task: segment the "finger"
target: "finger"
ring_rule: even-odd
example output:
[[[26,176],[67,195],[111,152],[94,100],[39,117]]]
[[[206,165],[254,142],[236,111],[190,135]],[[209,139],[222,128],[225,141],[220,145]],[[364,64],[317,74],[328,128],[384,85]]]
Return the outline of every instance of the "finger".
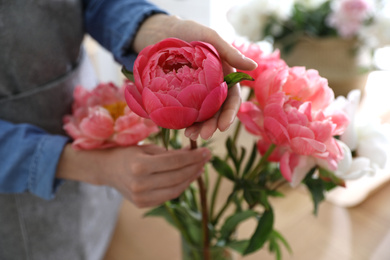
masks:
[[[230,126],[233,123],[238,111],[241,104],[241,97],[240,88],[238,84],[235,85],[229,89],[227,98],[223,105],[222,110],[221,108],[221,113],[218,119],[218,127],[222,132],[227,130]]]
[[[207,148],[198,148],[200,149],[188,150],[183,149],[179,150],[171,150],[164,153],[154,155],[150,155],[146,156],[139,161],[141,162],[136,163],[137,172],[141,174],[143,172],[152,173],[170,171],[183,168],[184,167],[201,162],[204,162],[210,160],[211,156],[210,150]],[[152,161],[154,163],[149,163]]]
[[[184,190],[188,188],[188,187],[197,177],[194,178],[189,180],[168,188],[160,189],[146,192],[145,194],[139,194],[131,196],[131,200],[137,207],[141,208],[148,207],[157,206],[165,202],[166,201],[177,198],[181,194],[185,191]]]
[[[222,37],[212,30],[208,30],[208,32],[205,40],[214,46],[218,52],[222,60],[225,60],[230,65],[235,68],[242,70],[248,70],[250,71],[256,69],[257,63],[251,59],[245,56],[238,50],[230,44],[225,41]]]
[[[151,175],[141,176],[139,178],[135,178],[131,180],[130,189],[135,194],[140,194],[155,190],[162,189],[167,189],[196,178],[203,172],[203,168],[205,163],[202,162],[179,169],[173,171],[165,172],[158,172]]]
[[[196,123],[190,126],[191,127],[186,128],[184,133],[186,137],[191,139],[192,140],[196,141],[200,133],[202,127],[202,123]]]
[[[211,138],[214,133],[217,129],[218,125],[218,120],[220,113],[220,111],[218,111],[214,116],[203,123],[199,134],[202,139],[207,140]]]
[[[147,145],[142,145],[138,146],[140,150],[141,149],[145,154],[153,155],[156,154],[160,154],[166,152],[166,148],[162,147],[162,146],[151,144],[145,144]]]

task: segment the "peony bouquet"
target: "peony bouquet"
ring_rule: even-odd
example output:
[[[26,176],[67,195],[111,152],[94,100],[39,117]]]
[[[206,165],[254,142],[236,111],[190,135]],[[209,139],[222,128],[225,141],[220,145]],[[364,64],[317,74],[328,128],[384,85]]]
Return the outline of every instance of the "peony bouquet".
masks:
[[[269,40],[283,46],[283,51],[288,52],[297,42],[301,37],[318,38],[330,37],[348,39],[356,39],[359,43],[358,45],[373,49],[384,47],[390,43],[390,6],[388,1],[382,0],[284,0],[280,1],[262,0],[252,0],[231,9],[228,14],[228,19],[238,34],[247,38],[251,41]]]
[[[314,212],[317,213],[319,203],[325,198],[326,192],[338,186],[344,188],[346,179],[357,178],[367,173],[350,174],[353,165],[351,149],[345,149],[348,140],[341,138],[354,120],[347,108],[349,103],[336,99],[325,78],[321,77],[316,70],[299,67],[290,67],[281,59],[278,51],[267,55],[257,44],[235,45],[243,54],[255,60],[259,66],[255,71],[247,72],[240,71],[224,76],[220,57],[214,47],[204,42],[187,42],[174,38],[169,38],[142,50],[135,63],[133,72],[122,69],[127,79],[121,92],[110,84],[100,85],[90,93],[77,87],[75,94],[73,113],[65,118],[65,128],[74,139],[74,147],[81,149],[103,148],[115,145],[133,145],[150,135],[151,140],[171,149],[180,149],[185,141],[180,131],[196,123],[205,121],[217,113],[226,98],[229,87],[240,82],[248,91],[246,101],[242,103],[232,135],[226,137],[223,156],[215,154],[209,164],[205,165],[205,173],[177,198],[149,211],[146,215],[163,217],[178,230],[182,238],[183,259],[233,259],[232,251],[247,255],[267,246],[275,254],[277,259],[281,259],[281,246],[291,250],[288,243],[274,227],[274,213],[270,198],[283,197],[280,187],[305,185],[312,196]],[[245,239],[238,236],[240,224],[250,220],[255,221],[256,226],[251,235]],[[188,140],[194,150],[198,145],[207,146],[214,151],[214,141]],[[255,140],[249,147],[239,143],[239,135],[251,137]],[[221,182],[229,183],[230,191],[221,192]],[[150,133],[156,133],[156,125],[160,127],[158,138]],[[216,174],[215,182],[210,181],[210,174]],[[217,203],[217,198],[222,196],[223,204]],[[123,95],[128,106],[123,106]]]

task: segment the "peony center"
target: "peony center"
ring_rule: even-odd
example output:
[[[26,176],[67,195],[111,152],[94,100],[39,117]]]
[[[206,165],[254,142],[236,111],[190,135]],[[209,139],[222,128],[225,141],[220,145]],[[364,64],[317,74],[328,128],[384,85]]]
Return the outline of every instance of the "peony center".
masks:
[[[127,105],[126,102],[122,101],[119,101],[114,103],[102,106],[110,113],[110,114],[114,120],[115,120],[121,116],[125,115],[124,114],[125,109]]]

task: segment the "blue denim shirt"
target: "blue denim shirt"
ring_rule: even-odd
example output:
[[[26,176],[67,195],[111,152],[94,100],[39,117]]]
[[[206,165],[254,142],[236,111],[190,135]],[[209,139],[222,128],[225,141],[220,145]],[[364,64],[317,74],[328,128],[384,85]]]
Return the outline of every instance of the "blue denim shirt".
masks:
[[[51,199],[55,197],[55,192],[61,181],[55,178],[57,165],[64,146],[70,140],[67,136],[53,135],[35,126],[28,124],[14,124],[0,119],[0,193],[18,193],[29,192],[45,199]],[[159,8],[143,0],[117,0],[113,1],[95,0],[83,0],[83,9],[85,30],[103,46],[113,53],[114,57],[117,61],[131,70],[137,54],[129,48],[139,26],[145,18],[155,13],[166,13]]]

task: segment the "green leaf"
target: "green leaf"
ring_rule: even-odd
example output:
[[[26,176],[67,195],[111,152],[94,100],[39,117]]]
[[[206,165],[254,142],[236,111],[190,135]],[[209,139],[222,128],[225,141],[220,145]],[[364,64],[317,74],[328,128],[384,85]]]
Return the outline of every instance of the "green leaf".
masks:
[[[167,151],[168,150],[170,138],[170,129],[165,128],[161,128],[161,135],[164,147],[165,147]]]
[[[162,217],[170,224],[175,227],[176,227],[172,218],[170,214],[164,205],[160,205],[162,206],[159,206],[150,210],[143,215],[146,217],[151,217],[149,216],[156,217]]]
[[[220,175],[229,179],[233,181],[235,180],[235,177],[233,171],[229,165],[224,161],[219,158],[220,157],[214,156],[211,161],[212,164],[214,168]]]
[[[230,236],[236,229],[239,224],[244,221],[251,217],[253,217],[258,216],[256,212],[251,210],[247,210],[242,212],[236,213],[231,216],[228,217],[222,227],[220,231],[222,240],[228,240]]]
[[[329,188],[334,188],[336,186],[340,186],[345,187],[345,181],[342,179],[338,177],[332,172],[323,168],[319,168],[320,178],[327,182],[330,182],[334,184],[333,187],[331,186],[333,185],[329,185]],[[327,186],[326,188],[328,188]]]
[[[236,241],[231,241],[226,244],[226,246],[240,253],[240,254],[244,254],[245,249],[247,248],[249,244],[249,240],[238,240],[240,241],[234,240]]]
[[[274,197],[278,197],[280,198],[284,197],[284,194],[276,190],[267,190],[266,192],[268,196]]]
[[[268,210],[264,211],[263,215],[259,219],[257,227],[254,233],[250,239],[248,247],[244,250],[244,255],[247,255],[256,251],[260,249],[264,244],[267,240],[273,229],[274,217],[272,209],[271,208]]]
[[[269,244],[269,250],[270,252],[274,252],[276,256],[276,260],[281,260],[282,255],[279,245],[275,240],[276,239],[270,239]]]
[[[311,194],[314,207],[314,208],[313,212],[316,216],[318,212],[318,207],[321,202],[325,199],[324,192],[325,188],[323,179],[313,177],[313,173],[315,172],[315,168],[311,170],[311,171],[305,178],[303,182],[307,187]]]
[[[291,255],[292,254],[292,250],[289,244],[285,238],[278,232],[275,230],[272,231],[272,236],[273,236],[278,239],[278,240],[282,242],[282,243],[288,251]]]
[[[246,153],[246,149],[243,147],[241,147],[241,151],[240,158],[238,160],[237,173],[239,176],[241,165],[245,157]]]
[[[244,80],[254,81],[254,79],[252,77],[245,73],[241,72],[234,72],[229,74],[224,77],[224,81],[227,83],[228,87],[229,88],[240,82]]]
[[[123,66],[121,70],[121,71],[127,79],[128,79],[133,82],[134,82],[134,77],[133,72],[129,71]]]
[[[226,149],[230,158],[231,158],[234,164],[237,171],[238,171],[239,167],[239,163],[237,157],[237,149],[234,143],[233,142],[231,137],[229,136],[226,141],[225,144]]]
[[[243,172],[243,177],[248,173],[249,173],[252,167],[257,155],[257,144],[255,143],[254,142],[250,156],[247,162]]]
[[[292,254],[292,252],[291,248],[288,243],[282,235],[275,230],[273,230],[270,235],[268,241],[269,239],[269,251],[275,253],[276,257],[277,260],[281,260],[282,258],[282,253],[280,245],[280,242],[287,249],[290,254]]]

